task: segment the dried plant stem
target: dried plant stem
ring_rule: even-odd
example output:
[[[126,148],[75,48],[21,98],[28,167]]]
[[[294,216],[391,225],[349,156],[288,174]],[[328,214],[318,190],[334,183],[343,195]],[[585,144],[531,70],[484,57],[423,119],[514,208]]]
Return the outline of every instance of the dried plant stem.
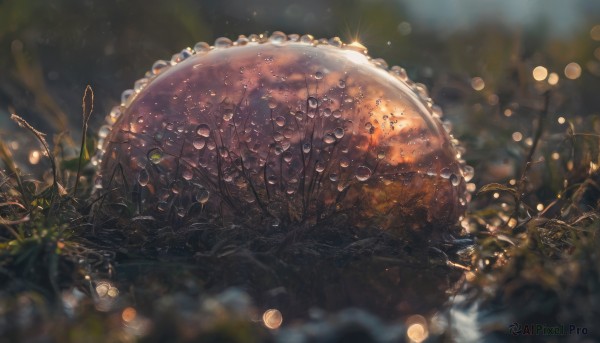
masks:
[[[90,85],[87,85],[86,89],[85,89],[82,101],[82,112],[83,118],[82,131],[82,135],[80,151],[78,162],[77,174],[76,175],[75,183],[72,194],[75,195],[79,184],[79,182],[83,160],[87,158],[86,142],[88,123],[90,118],[93,111],[94,101],[94,94],[92,89]]]

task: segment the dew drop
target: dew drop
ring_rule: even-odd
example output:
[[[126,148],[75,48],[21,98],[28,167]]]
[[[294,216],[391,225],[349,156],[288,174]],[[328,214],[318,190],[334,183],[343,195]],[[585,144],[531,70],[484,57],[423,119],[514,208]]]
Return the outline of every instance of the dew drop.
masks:
[[[164,157],[163,152],[161,149],[157,148],[154,148],[150,150],[147,155],[149,161],[154,164],[158,164],[162,161]]]
[[[169,66],[169,64],[167,61],[163,60],[157,60],[152,66],[152,72],[155,76],[165,70],[165,68]]]
[[[338,87],[342,89],[346,87],[346,82],[343,80],[339,80],[338,83]]]
[[[195,149],[200,150],[204,148],[206,144],[206,140],[204,138],[200,137],[197,138],[192,141],[194,142],[192,142]]]
[[[285,125],[286,121],[284,117],[283,116],[279,116],[275,118],[275,122],[278,126],[283,127]]]
[[[442,178],[449,179],[452,174],[451,170],[448,168],[444,168],[440,170],[440,175]]]
[[[143,187],[147,185],[149,181],[149,175],[148,171],[144,168],[142,168],[139,173],[138,176],[138,181],[139,185]]]
[[[450,180],[453,186],[458,186],[460,183],[460,178],[455,174],[451,174],[450,176]]]
[[[279,31],[274,31],[269,38],[269,41],[274,44],[277,45],[283,44],[287,39],[287,37],[284,33]]]
[[[372,172],[368,167],[364,166],[361,166],[357,167],[355,176],[357,179],[358,180],[362,182],[367,180],[371,177],[372,173]]]
[[[203,189],[197,193],[196,198],[197,202],[198,202],[203,205],[208,202],[210,194],[211,193],[207,190]]]
[[[350,160],[346,157],[344,156],[340,158],[340,167],[345,168],[349,167],[350,163]]]
[[[323,79],[324,76],[322,72],[316,72],[315,75],[315,79],[319,80]]]
[[[194,46],[194,50],[197,54],[204,53],[208,52],[210,50],[210,46],[208,43],[204,42],[199,42]]]
[[[318,104],[318,100],[314,97],[308,97],[307,101],[309,108],[313,109],[317,108]]]
[[[203,137],[209,137],[210,135],[210,127],[206,124],[201,124],[197,127],[196,132],[197,134]]]
[[[463,167],[463,176],[465,180],[465,182],[468,182],[472,180],[474,176],[474,168],[471,166],[467,165]]]
[[[228,38],[224,37],[220,37],[215,40],[214,47],[217,48],[227,48],[231,46],[232,45],[232,41]]]
[[[185,168],[182,172],[182,178],[188,181],[192,179],[193,177],[193,171],[191,169],[187,168]]]
[[[326,144],[331,144],[335,142],[336,140],[336,139],[332,133],[328,133],[324,135],[323,140]]]
[[[234,114],[233,111],[226,111],[223,115],[223,120],[226,121],[230,121],[233,117]]]
[[[111,131],[111,127],[108,125],[105,125],[101,126],[98,132],[98,137],[101,138],[106,138],[110,132]]]
[[[338,139],[341,139],[344,135],[344,129],[340,127],[336,127],[333,132],[334,136]]]
[[[315,170],[319,173],[323,172],[325,168],[325,167],[324,163],[323,163],[319,161],[315,165]]]
[[[329,179],[333,182],[336,182],[338,179],[338,175],[336,173],[332,173],[329,175]]]
[[[308,154],[311,150],[311,144],[309,143],[304,143],[302,146],[302,151],[306,154]]]

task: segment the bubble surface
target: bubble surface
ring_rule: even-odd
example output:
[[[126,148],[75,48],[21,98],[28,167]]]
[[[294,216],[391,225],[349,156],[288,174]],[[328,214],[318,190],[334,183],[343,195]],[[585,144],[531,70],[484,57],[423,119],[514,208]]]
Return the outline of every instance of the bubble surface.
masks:
[[[441,110],[433,104],[424,86],[410,81],[403,69],[366,56],[366,48],[359,43],[345,44],[340,39],[316,40],[311,35],[291,36],[276,32],[269,36],[260,35],[242,36],[235,42],[227,38],[216,39],[214,46],[201,42],[174,55],[169,61],[159,60],[133,90],[124,92],[122,102],[106,120],[112,126],[101,129],[103,149],[98,176],[103,190],[112,190],[109,198],[133,202],[139,200],[129,185],[138,184],[149,191],[141,193],[140,211],[169,218],[192,213],[191,207],[201,205],[204,220],[248,222],[258,218],[268,225],[305,221],[313,223],[330,214],[345,212],[356,226],[377,226],[385,229],[422,230],[453,225],[463,213],[466,182],[474,177],[472,169],[459,160],[454,143],[439,120]]]

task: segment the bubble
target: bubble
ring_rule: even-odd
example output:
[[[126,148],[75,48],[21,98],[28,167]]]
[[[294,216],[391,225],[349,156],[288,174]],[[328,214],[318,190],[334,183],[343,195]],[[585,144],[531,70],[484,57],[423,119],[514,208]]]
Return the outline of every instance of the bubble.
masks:
[[[213,47],[201,42],[174,55],[173,62],[160,65],[170,70],[162,77],[150,72],[136,82],[135,93],[117,108],[118,115],[107,117],[107,122],[115,127],[100,133],[99,147],[106,152],[99,154],[99,187],[117,190],[107,195],[113,200],[137,206],[141,213],[148,213],[164,221],[198,215],[192,208],[202,206],[202,220],[271,226],[275,219],[282,225],[291,223],[280,216],[284,207],[300,216],[290,220],[314,223],[316,219],[344,210],[358,226],[369,225],[373,216],[387,215],[396,223],[403,212],[402,221],[411,227],[451,222],[463,213],[467,197],[464,192],[471,177],[462,159],[464,151],[454,145],[458,143],[441,129],[441,110],[433,104],[424,86],[409,80],[404,69],[393,65],[386,73],[387,62],[366,55],[366,49],[359,41],[344,45],[339,38],[316,40],[311,36],[275,34],[241,36],[233,43],[227,39],[218,39]],[[149,182],[141,200],[124,186]],[[107,180],[118,165],[124,169],[118,180]],[[445,168],[449,169],[448,182],[441,182],[438,174]],[[254,215],[268,208],[273,218]],[[208,201],[208,189],[215,200]],[[357,201],[362,201],[364,206],[356,208]],[[415,211],[416,203],[424,209]],[[495,94],[485,94],[488,100]]]
[[[138,176],[138,182],[140,186],[144,187],[148,184],[149,180],[149,175],[148,171],[144,168],[142,168],[139,173]]]
[[[196,133],[200,136],[205,137],[209,137],[210,135],[210,127],[206,124],[200,124],[196,129]]]
[[[149,161],[154,164],[158,164],[162,161],[164,157],[163,152],[160,148],[155,148],[153,149],[149,150],[147,156]]]
[[[442,178],[449,179],[452,174],[452,173],[451,169],[447,168],[444,168],[440,170],[440,175]]]
[[[358,166],[356,170],[355,176],[357,180],[362,182],[365,181],[366,181],[371,177],[372,173],[371,169],[365,166]]]

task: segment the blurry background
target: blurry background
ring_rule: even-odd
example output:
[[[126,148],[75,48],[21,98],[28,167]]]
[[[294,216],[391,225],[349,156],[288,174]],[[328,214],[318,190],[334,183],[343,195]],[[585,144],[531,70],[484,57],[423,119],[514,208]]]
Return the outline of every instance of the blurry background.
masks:
[[[136,1],[0,0],[0,134],[17,153],[24,166],[41,166],[44,162],[24,131],[16,131],[8,117],[14,111],[48,134],[69,130],[78,139],[81,123],[81,98],[86,85],[90,83],[95,93],[95,109],[90,128],[94,133],[110,108],[119,102],[121,92],[131,87],[157,59],[169,59],[172,54],[199,41],[214,42],[215,37],[226,36],[233,39],[242,34],[282,31],[286,33],[309,33],[318,38],[338,36],[347,42],[357,40],[367,46],[371,56],[384,58],[389,64],[405,67],[411,79],[428,85],[435,102],[443,108],[446,119],[453,123],[455,135],[465,144],[467,161],[476,168],[475,183],[508,182],[518,177],[540,117],[545,126],[537,158],[545,157],[533,170],[531,204],[543,203],[563,187],[562,173],[573,166],[573,158],[587,158],[597,162],[597,157],[571,156],[564,135],[570,122],[588,133],[600,133],[597,117],[600,113],[600,2],[592,0],[460,0],[380,1],[376,0],[234,1]]]

